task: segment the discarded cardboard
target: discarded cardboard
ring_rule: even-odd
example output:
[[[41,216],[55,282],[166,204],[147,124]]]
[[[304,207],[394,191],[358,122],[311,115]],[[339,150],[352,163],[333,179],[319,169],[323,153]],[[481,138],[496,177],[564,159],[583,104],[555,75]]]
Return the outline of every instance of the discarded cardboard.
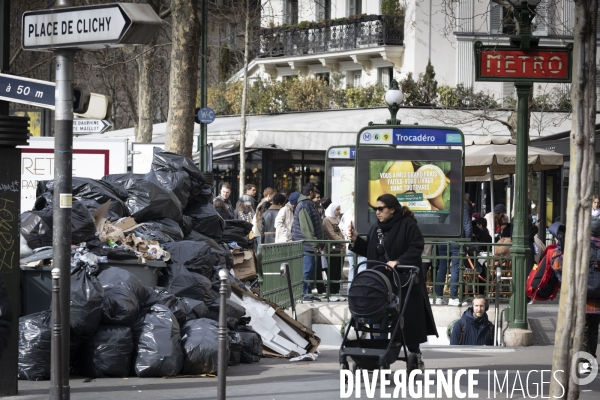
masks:
[[[109,240],[115,242],[122,242],[126,239],[124,233],[132,230],[142,225],[137,223],[132,217],[123,218],[113,224],[104,217],[111,203],[111,200],[109,200],[93,213],[96,230],[99,234],[99,239],[105,243]]]
[[[252,317],[250,324],[256,332],[260,334],[263,339],[264,348],[263,353],[270,356],[287,358],[307,353],[315,353],[320,343],[320,340],[313,331],[295,320],[276,304],[257,296],[251,292],[236,286],[232,286],[233,293],[231,299],[243,305],[246,309],[246,314]]]
[[[242,253],[236,252],[237,253],[232,253],[234,257],[234,264],[233,269],[234,275],[237,279],[242,280],[251,280],[257,278],[257,270],[256,266],[257,264],[255,255],[252,250],[247,250]]]

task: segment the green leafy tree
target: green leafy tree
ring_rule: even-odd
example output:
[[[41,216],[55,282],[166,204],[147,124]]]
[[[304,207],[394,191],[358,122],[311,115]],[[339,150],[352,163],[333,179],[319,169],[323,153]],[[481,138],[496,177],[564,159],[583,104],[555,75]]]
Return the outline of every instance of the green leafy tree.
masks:
[[[413,77],[412,72],[409,72],[406,77],[399,82],[399,86],[401,90],[404,94],[404,105],[413,106],[419,105],[423,103],[422,94],[418,82],[415,81]]]
[[[435,79],[435,70],[429,59],[424,76],[422,78],[422,92],[423,102],[431,104],[436,100],[437,94],[437,82]]]

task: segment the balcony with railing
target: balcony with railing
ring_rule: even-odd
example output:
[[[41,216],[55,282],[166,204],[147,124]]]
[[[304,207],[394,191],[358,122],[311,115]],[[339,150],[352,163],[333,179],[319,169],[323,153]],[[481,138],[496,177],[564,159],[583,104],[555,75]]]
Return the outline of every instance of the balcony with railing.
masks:
[[[344,51],[389,45],[402,46],[404,37],[404,17],[393,17],[378,15],[367,15],[359,18],[336,20],[318,23],[313,23],[288,28],[282,27],[258,30],[258,58],[285,57],[315,54],[321,54],[331,52]]]

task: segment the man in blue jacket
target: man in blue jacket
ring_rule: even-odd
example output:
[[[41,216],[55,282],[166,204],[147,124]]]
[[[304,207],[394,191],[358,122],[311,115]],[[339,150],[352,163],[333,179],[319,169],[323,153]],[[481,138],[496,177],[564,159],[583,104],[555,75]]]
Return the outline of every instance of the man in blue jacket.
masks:
[[[316,192],[314,183],[307,183],[302,188],[294,213],[294,218],[292,228],[292,240],[322,240],[321,218],[316,209],[313,200]],[[315,253],[319,252],[320,243],[316,242],[305,242],[304,247],[304,275],[303,292],[305,301],[320,301],[320,299],[312,295],[312,285],[310,281],[315,280],[317,259]],[[318,281],[323,278],[317,277]]]
[[[472,302],[472,306],[467,309],[463,314],[460,320],[456,322],[452,330],[450,341],[450,345],[493,345],[494,325],[490,322],[486,313],[487,309],[487,303],[485,297],[481,295],[476,295]]]

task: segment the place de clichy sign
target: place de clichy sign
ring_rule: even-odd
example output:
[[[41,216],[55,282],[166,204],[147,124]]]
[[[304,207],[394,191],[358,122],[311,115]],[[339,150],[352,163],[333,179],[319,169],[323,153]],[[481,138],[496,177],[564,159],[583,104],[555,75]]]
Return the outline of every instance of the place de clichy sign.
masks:
[[[72,7],[26,12],[23,15],[22,44],[23,50],[52,50],[64,48],[75,49],[101,49],[109,47],[117,47],[132,44],[146,44],[152,40],[157,28],[162,22],[149,4],[114,3],[110,4],[79,7]]]
[[[532,47],[526,50],[522,50],[517,46],[484,46],[479,42],[475,42],[476,81],[515,82],[540,82],[567,83],[571,82],[572,70],[572,44],[562,47]]]

